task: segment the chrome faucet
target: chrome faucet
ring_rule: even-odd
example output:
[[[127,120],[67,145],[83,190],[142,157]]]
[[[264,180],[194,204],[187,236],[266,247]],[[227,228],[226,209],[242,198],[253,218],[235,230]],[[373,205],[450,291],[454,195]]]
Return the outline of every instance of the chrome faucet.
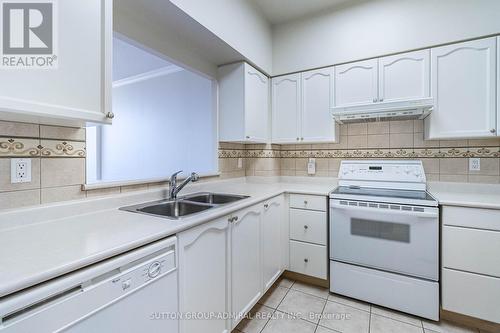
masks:
[[[199,175],[194,172],[188,177],[179,185],[177,187],[177,175],[183,172],[182,170],[171,175],[170,179],[169,190],[169,199],[171,199],[175,200],[177,197],[178,192],[183,188],[190,182],[195,182],[199,179]]]

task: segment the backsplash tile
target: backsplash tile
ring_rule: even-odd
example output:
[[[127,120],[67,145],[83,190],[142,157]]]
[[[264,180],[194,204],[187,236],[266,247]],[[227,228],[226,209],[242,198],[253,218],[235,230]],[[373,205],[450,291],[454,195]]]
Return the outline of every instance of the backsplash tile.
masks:
[[[422,159],[428,181],[450,181],[488,183],[500,183],[500,138],[458,140],[424,141],[423,122],[419,120],[414,121],[396,121],[341,125],[339,143],[330,143],[295,145],[219,143],[219,166],[220,178],[229,178],[251,176],[307,176],[307,162],[310,157],[316,158],[316,174],[312,177],[337,177],[341,159]],[[82,192],[81,186],[85,181],[85,129],[9,122],[0,121],[0,209],[100,196],[157,188],[164,188],[169,184],[165,182],[159,183],[117,187]],[[10,184],[10,159],[15,157],[32,158],[32,182],[25,184]],[[469,157],[481,157],[481,170],[476,172],[468,171],[468,161]],[[238,168],[238,161],[241,157],[242,166]]]

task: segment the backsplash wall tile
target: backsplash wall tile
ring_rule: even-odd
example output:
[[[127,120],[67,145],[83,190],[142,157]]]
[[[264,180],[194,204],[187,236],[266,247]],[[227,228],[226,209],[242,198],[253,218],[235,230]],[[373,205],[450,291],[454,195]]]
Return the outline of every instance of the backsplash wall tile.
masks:
[[[229,178],[249,176],[307,176],[307,162],[309,157],[316,158],[316,177],[337,177],[341,159],[367,158],[372,159],[390,158],[401,159],[410,158],[423,160],[428,181],[450,181],[488,183],[500,183],[500,138],[459,140],[423,141],[423,121],[392,121],[344,125],[340,126],[340,140],[336,143],[309,144],[303,145],[267,145],[224,143],[219,143],[219,166],[220,178]],[[166,182],[88,191],[82,191],[81,186],[85,181],[85,129],[20,123],[0,121],[0,209],[27,206],[36,204],[78,199],[168,186]],[[32,182],[27,184],[10,184],[10,158],[32,158]],[[481,170],[476,172],[468,171],[468,157],[481,157]],[[237,163],[241,158],[241,168]]]
[[[251,145],[232,147],[234,150],[226,150],[222,144],[219,153],[219,159],[233,158],[237,156],[244,157],[247,161],[246,176],[260,175],[307,176],[307,162],[310,157],[316,158],[316,174],[312,177],[320,177],[324,176],[337,177],[341,159],[422,159],[428,181],[452,181],[463,182],[500,183],[500,138],[463,140],[446,140],[424,141],[423,120],[406,120],[340,125],[340,141],[336,143],[331,143],[296,145]],[[481,157],[481,171],[468,171],[468,161],[470,157]],[[262,162],[263,158],[271,161]]]

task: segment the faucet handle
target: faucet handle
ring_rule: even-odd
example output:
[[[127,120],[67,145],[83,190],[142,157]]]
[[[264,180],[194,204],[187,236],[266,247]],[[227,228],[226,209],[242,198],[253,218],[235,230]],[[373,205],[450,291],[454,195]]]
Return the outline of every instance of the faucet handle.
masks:
[[[170,179],[176,178],[177,175],[183,172],[183,170],[180,170],[176,172],[171,175]]]

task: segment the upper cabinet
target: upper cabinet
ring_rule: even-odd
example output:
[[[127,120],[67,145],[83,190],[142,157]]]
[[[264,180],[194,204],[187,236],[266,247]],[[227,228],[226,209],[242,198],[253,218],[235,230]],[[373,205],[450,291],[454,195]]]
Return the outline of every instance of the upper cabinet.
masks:
[[[335,106],[340,107],[359,105],[374,103],[378,101],[378,90],[377,86],[378,66],[377,58],[368,60],[336,66],[335,67]]]
[[[497,112],[496,108],[497,82],[497,39],[493,37],[440,47],[431,49],[432,89],[435,102],[434,111],[425,119],[425,131],[426,139],[466,138],[495,136],[497,131]]]
[[[390,102],[410,100],[426,98],[430,97],[430,50],[419,51],[379,58],[378,71],[378,100],[381,102]]]
[[[331,108],[333,104],[334,83],[333,76],[333,67],[273,78],[272,83],[272,143],[303,143],[334,142],[338,140],[338,131],[331,115]]]
[[[299,123],[301,106],[300,103],[300,74],[293,74],[289,75],[278,77],[272,79],[272,143],[286,143],[299,142],[300,138],[299,131]]]
[[[301,74],[302,107],[300,127],[300,138],[301,142],[335,142],[338,138],[338,131],[336,131],[335,123],[332,119],[330,110],[333,105],[334,81],[334,77],[333,68],[327,68],[305,72]]]
[[[376,103],[405,101],[422,99],[430,97],[430,77],[429,50],[418,51],[341,65],[335,67],[335,107],[340,108],[354,106],[371,105]]]
[[[227,142],[260,143],[264,143],[268,142],[269,132],[269,82],[268,77],[246,63],[239,63],[219,67],[218,76],[219,74],[219,140]]]
[[[24,10],[24,18],[36,14],[44,33],[32,32],[28,40],[22,36],[23,29],[13,29],[4,43],[3,56],[4,61],[0,67],[0,119],[5,120],[81,126],[87,122],[110,123],[113,116],[111,109],[112,55],[112,0],[88,0],[79,2],[67,1],[49,2],[43,6],[38,6],[32,10],[24,7],[3,14],[12,16]]]

